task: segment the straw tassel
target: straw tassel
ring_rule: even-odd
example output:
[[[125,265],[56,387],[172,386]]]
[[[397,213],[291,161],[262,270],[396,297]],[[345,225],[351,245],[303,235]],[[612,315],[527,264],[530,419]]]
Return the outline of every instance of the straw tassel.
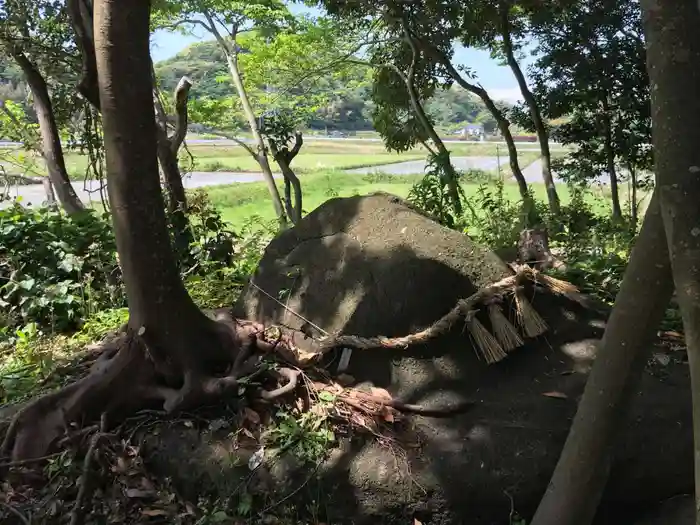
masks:
[[[495,336],[506,352],[522,346],[524,342],[520,336],[516,328],[505,315],[500,305],[494,300],[489,303],[487,307],[490,322]]]
[[[526,337],[536,337],[547,331],[548,327],[546,323],[536,311],[530,302],[525,296],[522,287],[517,287],[515,294],[515,304],[517,320]]]
[[[466,325],[468,330],[474,341],[478,353],[488,364],[492,364],[498,362],[508,356],[501,346],[498,341],[484,326],[475,316],[476,311],[470,311],[466,317]]]

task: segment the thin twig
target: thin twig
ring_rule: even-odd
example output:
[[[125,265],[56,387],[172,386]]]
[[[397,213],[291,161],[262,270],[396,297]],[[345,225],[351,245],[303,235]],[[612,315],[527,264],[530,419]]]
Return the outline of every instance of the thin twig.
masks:
[[[260,287],[251,280],[249,285],[251,285],[270,299],[272,300],[287,311],[301,320],[307,323],[312,327],[319,331],[322,334],[326,336],[330,335],[329,333],[320,327],[293,310],[280,301]]]
[[[3,468],[22,466],[33,463],[39,462],[44,460],[54,458],[64,453],[62,452],[57,452],[44,456],[40,457],[8,462],[4,463],[0,463],[0,469]]]
[[[24,525],[30,525],[30,521],[24,515],[11,505],[7,503],[0,501],[0,506],[5,508],[11,513],[17,517]]]
[[[96,449],[99,442],[104,435],[106,428],[106,415],[104,412],[101,417],[100,431],[95,434],[92,438],[88,449],[84,459],[79,489],[71,514],[70,525],[82,525],[84,517],[84,504],[87,497],[90,478],[91,463]]]

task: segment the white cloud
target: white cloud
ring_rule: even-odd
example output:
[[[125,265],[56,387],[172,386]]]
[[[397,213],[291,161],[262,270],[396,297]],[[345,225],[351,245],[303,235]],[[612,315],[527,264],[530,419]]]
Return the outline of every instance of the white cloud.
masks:
[[[514,88],[502,88],[486,89],[493,100],[500,101],[505,101],[511,103],[515,103],[523,101],[520,89],[516,87]]]

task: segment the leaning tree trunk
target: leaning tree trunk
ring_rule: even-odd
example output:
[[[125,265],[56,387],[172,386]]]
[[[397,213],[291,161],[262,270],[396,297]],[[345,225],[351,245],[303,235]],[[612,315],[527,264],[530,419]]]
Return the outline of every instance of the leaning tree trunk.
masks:
[[[459,189],[459,178],[450,159],[450,153],[442,140],[439,136],[427,115],[419,98],[412,80],[407,78],[405,82],[413,110],[424,129],[433,142],[444,162],[441,167],[446,172],[448,195],[456,213],[461,216],[462,210],[461,199]]]
[[[610,179],[612,206],[612,216],[614,220],[621,220],[622,216],[619,194],[619,187],[617,173],[615,163],[615,155],[612,138],[612,126],[610,110],[607,98],[607,92],[602,97],[602,111],[604,147],[605,152],[607,169]]]
[[[700,131],[697,124],[700,117],[700,101],[696,96],[700,89],[700,41],[697,34],[700,29],[700,12],[697,0],[647,0],[642,2],[647,48],[647,69],[649,74],[652,97],[652,135],[656,173],[656,190],[659,196],[676,291],[684,326],[691,380],[693,409],[696,523],[700,523],[700,208],[698,204],[700,197]]]
[[[168,136],[167,117],[156,89],[154,89],[155,108],[159,123],[157,128],[158,158],[163,174],[165,190],[167,195],[167,208],[173,228],[173,241],[178,255],[186,252],[192,240],[192,236],[187,215],[187,203],[186,194],[179,166],[178,155],[180,148],[186,136],[188,123],[188,111],[187,104],[189,92],[192,85],[191,81],[186,77],[182,77],[175,90],[174,98],[176,114],[176,127],[172,136]]]
[[[239,96],[254,139],[256,144],[257,150],[255,157],[262,170],[263,176],[273,201],[273,206],[278,218],[281,223],[285,223],[285,214],[280,194],[274,179],[268,158],[265,144],[259,128],[257,120],[241,77],[235,52],[226,53],[228,68],[233,80],[234,85]]]
[[[405,85],[414,114],[437,149],[439,155],[443,160],[440,166],[444,172],[448,190],[448,196],[457,215],[462,215],[462,207],[459,183],[459,177],[450,159],[450,153],[436,131],[425,111],[416,88],[415,79],[415,68],[419,57],[418,40],[410,32],[407,22],[403,18],[402,26],[406,43],[410,46],[412,54],[411,62],[408,70],[405,75],[396,68],[393,69],[398,73]]]
[[[670,299],[673,289],[665,236],[659,208],[659,195],[655,192],[640,233],[635,245],[619,292],[569,434],[550,483],[530,525],[590,525],[594,517],[608,477],[616,435],[625,421],[626,412],[637,381],[640,377],[652,342]]]
[[[507,147],[509,155],[509,162],[513,176],[517,182],[523,205],[523,209],[526,221],[525,227],[534,226],[535,218],[534,203],[526,180],[519,164],[517,148],[511,132],[509,122],[483,87],[468,82],[452,64],[449,59],[429,44],[419,41],[423,50],[444,66],[452,79],[464,89],[478,96],[496,121]]]
[[[511,36],[508,9],[502,6],[501,13],[503,48],[507,62],[515,77],[524,100],[528,107],[537,135],[540,147],[542,166],[542,175],[546,188],[550,210],[555,216],[560,214],[560,203],[551,169],[551,154],[549,146],[549,136],[536,101],[530,90],[520,67],[515,57]]]
[[[70,181],[65,164],[64,156],[57,124],[55,118],[47,84],[42,75],[31,61],[21,51],[13,51],[12,55],[15,60],[22,70],[32,93],[42,140],[42,155],[45,161],[50,178],[61,206],[69,214],[79,213],[85,209],[83,204],[76,193]]]

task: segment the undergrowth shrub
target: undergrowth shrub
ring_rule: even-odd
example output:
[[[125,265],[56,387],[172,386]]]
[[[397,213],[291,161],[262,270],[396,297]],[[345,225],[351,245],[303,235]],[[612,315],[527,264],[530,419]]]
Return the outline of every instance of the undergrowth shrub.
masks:
[[[454,204],[448,195],[448,178],[447,171],[450,160],[441,154],[432,154],[428,156],[425,175],[421,180],[413,185],[408,194],[407,201],[433,217],[443,225],[448,227],[453,228],[459,219],[459,215],[456,211]],[[460,187],[460,198],[464,201],[464,195]]]
[[[91,210],[70,217],[56,210],[44,208],[26,208],[16,203],[9,208],[0,210],[0,329],[0,339],[13,340],[16,330],[33,324],[41,334],[67,333],[82,328],[86,322],[96,322],[103,310],[113,311],[127,305],[109,216]],[[204,192],[195,192],[189,198],[188,209],[192,239],[186,253],[177,254],[185,284],[195,300],[201,307],[216,307],[230,305],[245,281],[255,268],[264,247],[274,232],[250,221],[236,233],[211,204]]]
[[[69,217],[57,211],[44,208],[26,208],[15,202],[11,207],[0,210],[0,304],[3,314],[0,324],[0,335],[15,327],[33,322],[42,327],[58,332],[74,329],[78,322],[108,305],[121,306],[125,300],[116,253],[116,247],[109,222],[105,216],[91,210]]]

